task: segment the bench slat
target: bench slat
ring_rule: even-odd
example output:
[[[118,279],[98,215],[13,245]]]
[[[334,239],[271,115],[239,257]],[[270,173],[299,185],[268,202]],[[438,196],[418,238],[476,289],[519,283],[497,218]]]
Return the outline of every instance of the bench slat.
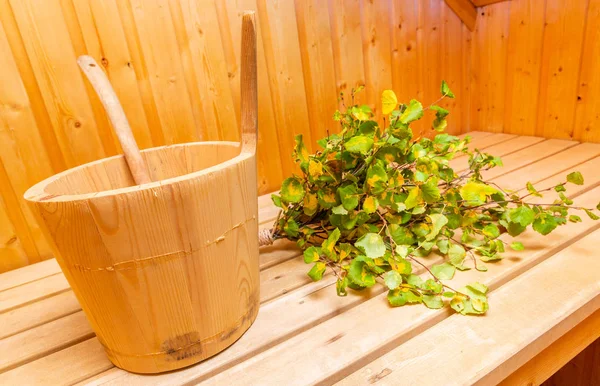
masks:
[[[37,263],[21,268],[0,274],[0,291],[2,291],[28,283],[61,272],[59,265],[55,259],[52,259]]]
[[[2,382],[7,385],[23,385],[27,384],[48,385],[70,385],[84,380],[93,375],[114,367],[108,359],[102,347],[96,337],[90,339],[16,368],[0,375]]]
[[[70,290],[59,294],[34,302],[26,306],[17,308],[8,312],[0,314],[0,340],[15,334],[60,318],[73,313],[79,311],[81,308],[73,292]]]
[[[74,344],[93,337],[94,335],[82,310],[75,313],[42,325],[9,337],[4,339],[0,340],[0,352],[11,354],[0,356],[0,372],[8,370],[20,365],[70,346]]]
[[[351,385],[377,382],[382,385],[412,384],[437,385],[496,384],[517,369],[575,326],[600,308],[600,261],[593,252],[597,247],[600,231],[596,231],[567,248],[490,294],[490,302],[494,305],[485,318],[465,318],[455,314],[361,369],[340,383],[340,385]],[[443,372],[431,371],[432,366],[445,368]],[[600,337],[600,329],[593,333]]]

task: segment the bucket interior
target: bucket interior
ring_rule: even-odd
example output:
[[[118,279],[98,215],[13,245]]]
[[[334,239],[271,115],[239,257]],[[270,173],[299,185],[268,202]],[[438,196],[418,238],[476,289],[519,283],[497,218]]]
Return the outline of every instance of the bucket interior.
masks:
[[[149,171],[152,181],[159,181],[181,176],[199,171],[224,162],[237,156],[240,152],[239,142],[197,142],[159,147],[148,149],[141,152]],[[94,193],[135,186],[133,178],[128,168],[123,154],[82,165],[55,176],[58,177],[44,187],[44,193],[52,195],[70,195]]]

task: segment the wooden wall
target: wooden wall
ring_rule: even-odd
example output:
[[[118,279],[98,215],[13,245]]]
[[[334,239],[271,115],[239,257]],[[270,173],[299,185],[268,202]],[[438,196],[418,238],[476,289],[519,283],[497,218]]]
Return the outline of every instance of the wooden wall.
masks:
[[[441,0],[105,0],[0,0],[0,272],[49,258],[52,254],[22,197],[27,187],[61,170],[121,152],[97,98],[75,64],[77,56],[90,53],[105,68],[124,107],[141,148],[198,140],[237,140],[239,115],[239,53],[241,10],[257,10],[259,22],[259,189],[262,194],[276,189],[280,181],[294,170],[290,160],[294,134],[302,133],[309,144],[337,129],[331,117],[337,107],[338,93],[366,83],[366,91],[359,99],[377,109],[381,90],[393,88],[402,99],[417,97],[425,103],[438,99],[440,79],[446,79],[459,98],[451,103],[450,131],[457,133],[468,126],[468,75],[471,33]]]
[[[470,130],[481,130],[587,141],[600,142],[600,0],[512,0],[479,8],[478,21],[473,36],[471,62],[471,113]]]
[[[259,25],[259,193],[275,190],[281,180],[294,170],[290,157],[294,134],[302,133],[309,144],[338,129],[331,119],[339,93],[363,84],[367,86],[358,102],[370,104],[377,113],[380,91],[392,87],[403,101],[415,97],[426,103],[436,100],[441,79],[447,80],[458,98],[447,103],[452,112],[449,124],[451,133],[480,130],[600,142],[600,0],[513,0],[480,7],[475,30],[471,33],[441,0],[0,0],[0,272],[52,257],[50,250],[21,196],[29,186],[61,170],[121,152],[102,107],[76,66],[76,56],[89,53],[103,64],[123,104],[141,148],[198,140],[238,140],[239,111],[239,50],[241,10],[257,10]]]

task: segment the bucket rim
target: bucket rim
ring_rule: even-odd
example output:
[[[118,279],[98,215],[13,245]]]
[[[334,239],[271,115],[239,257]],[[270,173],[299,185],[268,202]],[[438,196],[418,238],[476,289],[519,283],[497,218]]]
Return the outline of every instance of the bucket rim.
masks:
[[[191,145],[213,145],[228,147],[234,146],[240,149],[240,154],[221,163],[193,172],[165,179],[144,184],[93,192],[77,194],[52,194],[45,191],[46,187],[57,180],[63,178],[77,170],[83,169],[92,165],[99,164],[113,159],[124,158],[123,154],[116,155],[89,162],[63,171],[53,175],[37,183],[28,189],[23,195],[24,199],[32,203],[45,202],[67,202],[82,201],[96,198],[121,195],[129,193],[155,189],[166,185],[170,185],[200,177],[228,168],[241,162],[244,160],[255,156],[256,154],[242,151],[241,143],[233,141],[198,141],[167,145],[143,149],[141,153],[149,152],[167,148],[184,147]]]

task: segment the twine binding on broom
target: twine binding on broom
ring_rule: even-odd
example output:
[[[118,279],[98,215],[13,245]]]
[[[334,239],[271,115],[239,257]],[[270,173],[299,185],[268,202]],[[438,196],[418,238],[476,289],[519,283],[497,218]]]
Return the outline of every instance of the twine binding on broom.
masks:
[[[261,229],[258,234],[259,243],[259,247],[265,246],[272,245],[274,241],[273,236],[273,229]]]

